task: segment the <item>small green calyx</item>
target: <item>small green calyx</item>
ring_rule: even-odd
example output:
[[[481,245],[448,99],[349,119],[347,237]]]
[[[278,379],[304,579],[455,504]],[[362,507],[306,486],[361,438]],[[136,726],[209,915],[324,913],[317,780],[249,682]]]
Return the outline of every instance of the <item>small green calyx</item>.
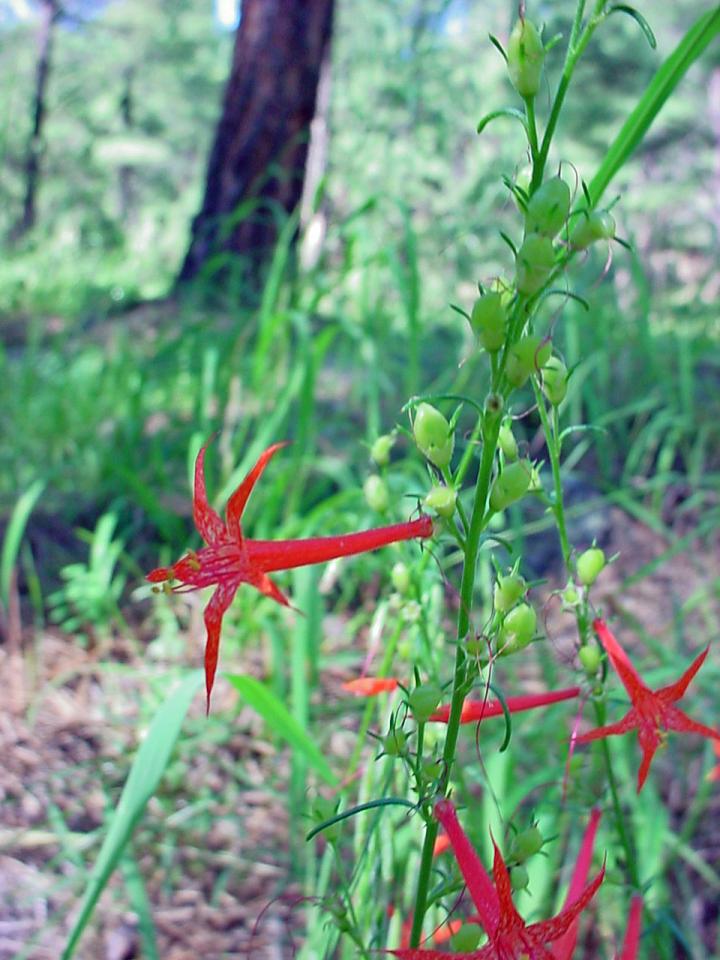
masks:
[[[536,233],[530,233],[525,238],[517,254],[515,280],[518,291],[524,295],[531,296],[539,291],[544,285],[555,265],[555,253],[552,240],[547,236]]]
[[[601,548],[596,547],[592,547],[585,551],[577,558],[576,565],[577,575],[580,583],[587,587],[592,585],[606,565],[606,560],[604,552]]]
[[[529,460],[523,459],[507,465],[501,473],[495,478],[490,495],[490,506],[493,511],[498,512],[522,498],[528,490],[531,482],[533,466]]]
[[[434,683],[427,683],[419,686],[412,690],[408,697],[408,704],[413,716],[418,723],[425,723],[436,709],[440,702],[442,697],[442,690],[438,684]]]
[[[452,517],[456,509],[457,493],[453,488],[436,484],[429,492],[425,498],[424,502],[425,506],[434,511],[443,518],[448,519]]]
[[[566,366],[558,356],[551,356],[541,371],[542,379],[542,389],[549,402],[554,406],[559,406],[565,398],[567,392],[568,378],[568,372]]]
[[[529,874],[527,868],[521,864],[517,864],[510,869],[510,876],[511,886],[514,892],[518,892],[527,889],[529,882]]]
[[[363,488],[366,501],[371,509],[379,513],[384,513],[387,509],[389,505],[389,494],[387,486],[381,477],[373,474],[367,477]]]
[[[571,194],[570,189],[562,177],[556,176],[543,183],[530,199],[525,216],[525,228],[526,234],[538,234],[550,238],[555,237],[567,221],[571,202]]]
[[[583,669],[588,678],[592,678],[596,675],[600,665],[601,655],[599,648],[589,644],[581,646],[578,652],[578,658]]]
[[[391,580],[394,588],[399,594],[404,595],[408,593],[410,586],[410,574],[406,565],[401,562],[397,562],[393,567],[391,573]]]
[[[467,923],[462,925],[450,939],[449,943],[452,951],[459,953],[470,953],[476,949],[481,939],[481,928],[476,924]]]
[[[510,384],[514,387],[519,388],[525,383],[531,374],[539,372],[548,362],[551,356],[552,344],[550,340],[540,340],[538,336],[530,335],[519,340],[508,352],[505,373]]]
[[[527,589],[527,584],[523,577],[517,574],[508,574],[510,575],[498,577],[494,590],[494,605],[496,610],[500,612],[505,613],[512,609],[525,593]]]
[[[506,460],[512,461],[517,459],[518,455],[518,445],[509,423],[504,423],[501,427],[499,432],[498,441],[499,446]]]
[[[429,404],[423,402],[417,408],[413,425],[413,435],[418,448],[425,457],[438,468],[442,469],[448,466],[451,460],[454,447],[454,436],[446,419],[438,410]]]
[[[378,437],[374,442],[371,448],[371,459],[379,466],[385,466],[389,463],[390,457],[390,452],[395,441],[395,437],[391,434],[387,434]]]
[[[615,237],[616,225],[614,218],[609,211],[593,211],[581,217],[572,235],[571,240],[573,247],[577,249],[585,249],[597,241],[604,239],[610,240]]]
[[[544,841],[543,837],[537,825],[533,825],[517,833],[513,839],[510,851],[509,858],[518,863],[523,863],[540,851],[543,845]]]
[[[509,77],[514,87],[520,95],[525,98],[533,97],[537,94],[540,84],[545,53],[543,43],[537,28],[528,19],[520,19],[516,23],[510,35],[507,48],[507,62]]]
[[[396,757],[404,753],[406,749],[407,735],[399,728],[391,731],[383,738],[382,745],[383,751],[386,755]]]
[[[498,641],[498,655],[505,656],[521,651],[532,641],[535,631],[537,620],[534,608],[526,603],[521,603],[513,608],[506,616],[500,631]]]
[[[477,299],[473,307],[470,322],[481,346],[487,351],[491,353],[497,352],[503,347],[505,340],[507,320],[507,312],[500,293],[496,292],[489,292]]]

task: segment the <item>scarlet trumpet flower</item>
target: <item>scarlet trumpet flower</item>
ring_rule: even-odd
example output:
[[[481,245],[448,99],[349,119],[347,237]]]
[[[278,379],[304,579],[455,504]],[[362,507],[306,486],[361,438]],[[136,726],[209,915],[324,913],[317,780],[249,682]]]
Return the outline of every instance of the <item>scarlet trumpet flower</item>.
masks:
[[[207,710],[217,667],[222,619],[241,583],[248,583],[281,605],[290,606],[289,601],[267,574],[274,572],[319,563],[372,550],[395,542],[432,536],[432,520],[424,514],[415,520],[343,535],[279,541],[253,540],[242,536],[241,516],[254,486],[270,460],[286,443],[277,443],[266,449],[227,502],[225,524],[208,503],[204,473],[204,458],[208,442],[200,449],[195,463],[193,509],[194,524],[207,546],[197,551],[189,551],[173,565],[152,570],[145,578],[152,583],[180,581],[172,590],[197,589],[212,586],[217,588],[205,609],[204,620],[207,631],[205,654]]]
[[[510,713],[520,712],[551,704],[576,697],[580,692],[580,687],[575,686],[545,693],[513,696],[507,697],[505,701],[507,708]],[[472,700],[468,699],[463,703],[460,720],[460,724],[468,724],[492,717],[501,716],[504,712],[502,704],[497,700]],[[441,706],[430,716],[429,721],[447,723],[449,719],[451,706],[446,704]]]
[[[618,722],[597,728],[578,737],[577,742],[583,743],[613,735],[620,735],[636,729],[643,756],[638,774],[637,793],[643,788],[655,751],[663,744],[667,731],[673,730],[681,732],[694,733],[720,741],[720,732],[690,718],[673,704],[681,699],[706,658],[709,646],[703,651],[677,681],[656,691],[650,690],[642,680],[623,649],[602,619],[595,619],[593,626],[615,670],[630,696],[633,705],[623,719]]]
[[[434,812],[448,836],[469,892],[477,910],[477,919],[486,931],[489,943],[465,955],[468,960],[543,960],[568,957],[565,946],[558,952],[548,945],[561,940],[574,926],[580,914],[589,904],[603,880],[605,871],[604,866],[590,883],[585,885],[572,882],[565,905],[557,916],[528,926],[513,905],[509,871],[494,840],[493,880],[489,876],[458,820],[452,801],[444,799],[436,803]],[[388,951],[402,960],[453,960],[458,954],[412,947]],[[588,870],[599,812],[594,811],[587,832],[576,870],[576,876]]]
[[[398,679],[390,677],[374,677],[366,676],[343,682],[341,686],[344,690],[357,696],[375,696],[381,693],[394,691],[398,686]]]

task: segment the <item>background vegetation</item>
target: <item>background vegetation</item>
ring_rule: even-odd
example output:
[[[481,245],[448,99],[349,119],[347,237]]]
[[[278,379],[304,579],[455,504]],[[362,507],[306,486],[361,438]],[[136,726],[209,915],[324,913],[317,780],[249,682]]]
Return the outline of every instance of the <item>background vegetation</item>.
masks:
[[[515,13],[502,0],[346,0],[338,5],[334,35],[329,159],[299,263],[289,247],[289,229],[279,245],[257,310],[241,307],[231,281],[218,284],[211,271],[180,296],[169,298],[195,213],[232,40],[201,1],[118,2],[83,6],[57,28],[43,151],[37,228],[18,242],[4,242],[0,272],[0,511],[6,527],[2,601],[12,606],[9,566],[17,566],[24,627],[25,679],[16,692],[29,737],[50,675],[103,731],[101,750],[75,753],[75,768],[56,767],[33,815],[23,813],[23,788],[5,784],[8,831],[44,830],[52,839],[30,854],[13,833],[6,848],[53,880],[49,928],[64,928],[67,905],[83,888],[105,815],[126,776],[131,729],[149,722],[173,677],[200,660],[198,606],[155,597],[141,584],[144,571],[179,554],[191,537],[188,473],[199,443],[217,428],[222,432],[211,464],[218,505],[267,443],[286,437],[296,442],[273,465],[252,508],[252,535],[270,538],[339,531],[382,522],[363,498],[370,444],[381,433],[408,422],[401,405],[413,394],[471,391],[478,373],[466,324],[449,304],[470,308],[478,281],[509,270],[510,255],[498,232],[514,215],[499,173],[524,167],[523,141],[512,123],[496,122],[478,139],[478,118],[510,96],[504,66],[486,34],[506,36]],[[573,267],[572,288],[591,305],[558,299],[556,344],[575,371],[567,405],[569,423],[593,422],[603,433],[578,435],[567,456],[580,479],[586,537],[613,527],[611,507],[621,507],[646,535],[608,589],[613,604],[648,644],[685,655],[717,636],[720,577],[715,549],[720,515],[719,180],[718,45],[691,71],[611,190],[620,235],[632,246],[598,249]],[[290,621],[246,590],[234,604],[224,639],[225,666],[263,674],[301,722],[319,714],[342,746],[349,721],[333,687],[388,630],[412,648],[443,632],[443,580],[429,561],[413,573],[424,616],[398,609],[382,557],[356,559],[351,578],[333,568],[295,574],[289,590],[307,617]],[[236,709],[230,693],[210,721],[192,716],[160,794],[113,896],[134,908],[146,957],[159,948],[149,909],[195,879],[214,905],[248,867],[247,850],[233,862],[201,857],[204,833],[219,821],[248,832],[246,794],[259,787],[256,758],[223,713]],[[619,16],[597,36],[578,72],[559,135],[556,155],[574,158],[566,179],[588,178],[660,62],[707,3],[685,0],[667,5],[639,4],[655,29],[659,50],[650,50],[632,19]],[[695,887],[698,870],[717,899],[718,851],[690,841],[712,798],[703,783],[699,806],[677,785],[671,825],[679,842],[660,862],[656,918],[672,956],[704,957],[717,948],[717,907]],[[23,155],[31,123],[33,24],[7,15],[0,22],[0,234],[7,239],[21,211]],[[282,868],[263,888],[260,904],[324,868],[302,841],[307,765],[294,753],[286,765],[260,768],[270,811],[290,783],[289,848],[285,858],[277,838],[253,837]],[[400,435],[388,481],[393,498],[427,485],[419,459]],[[59,802],[76,769],[95,787],[93,808]],[[215,782],[192,752],[212,744],[235,771]],[[548,36],[569,31],[566,4],[548,4],[539,11]],[[22,543],[9,522],[18,503],[32,511]],[[660,577],[663,618],[650,608],[659,596],[627,593]],[[543,520],[517,514],[515,538],[521,543]],[[392,499],[387,520],[408,516],[415,503]],[[530,415],[518,425],[531,449],[538,423]],[[16,954],[29,957],[45,935],[37,931]],[[302,908],[292,906],[283,918],[300,929]],[[664,815],[658,797],[649,796],[647,817]],[[547,734],[526,729],[528,751]],[[90,669],[97,685],[85,690],[78,678]],[[323,936],[321,920],[310,918],[310,938]],[[705,676],[707,703],[720,671]],[[129,123],[122,107],[129,91],[133,104]],[[675,583],[677,556],[687,582]],[[236,956],[227,945],[207,956]],[[27,906],[10,899],[9,917]],[[686,868],[671,880],[678,856]],[[699,922],[681,904],[695,904]],[[552,574],[541,558],[536,573]]]

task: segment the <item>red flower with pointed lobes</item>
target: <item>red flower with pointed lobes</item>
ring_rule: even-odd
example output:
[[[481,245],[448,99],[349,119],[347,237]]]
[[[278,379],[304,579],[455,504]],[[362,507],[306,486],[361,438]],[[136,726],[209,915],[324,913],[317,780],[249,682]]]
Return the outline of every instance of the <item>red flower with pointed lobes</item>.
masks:
[[[680,678],[672,684],[653,691],[644,683],[623,649],[602,619],[595,619],[593,626],[632,702],[632,706],[623,719],[618,722],[600,727],[579,736],[577,742],[582,743],[613,735],[620,735],[636,729],[643,756],[638,774],[637,793],[643,788],[655,752],[664,742],[667,731],[694,733],[720,741],[720,732],[690,718],[673,704],[683,697],[689,685],[701,667],[709,651],[709,646],[698,656]]]
[[[530,694],[506,697],[505,702],[510,713],[520,712],[551,704],[576,697],[581,693],[581,687],[576,686],[539,694]],[[472,700],[468,699],[463,703],[460,720],[460,724],[467,724],[481,721],[491,717],[503,716],[503,705],[498,700]],[[451,707],[449,703],[440,707],[430,716],[429,721],[448,723]]]
[[[577,883],[576,878],[587,873],[599,812],[593,811],[566,904],[557,916],[528,926],[517,911],[512,901],[512,889],[508,869],[494,840],[493,880],[488,874],[460,824],[452,801],[442,799],[435,806],[435,814],[448,836],[469,892],[477,910],[477,919],[485,930],[489,942],[482,947],[463,955],[469,960],[542,960],[568,957],[565,947],[557,952],[549,945],[559,941],[574,928],[580,914],[593,898],[604,877],[604,866],[589,884]],[[458,954],[420,948],[400,948],[389,952],[403,960],[453,960]]]
[[[270,460],[286,443],[277,443],[266,449],[228,501],[225,524],[208,503],[204,473],[204,458],[209,441],[200,449],[195,463],[193,509],[194,524],[207,545],[198,551],[190,551],[174,564],[151,571],[145,578],[152,583],[179,581],[174,590],[217,587],[203,613],[207,634],[205,654],[207,710],[217,667],[222,619],[241,583],[248,583],[280,604],[290,606],[288,600],[267,574],[276,571],[290,569],[374,550],[385,545],[409,539],[430,537],[433,532],[432,520],[423,514],[416,520],[344,535],[280,541],[251,540],[242,535],[241,516],[254,486]]]

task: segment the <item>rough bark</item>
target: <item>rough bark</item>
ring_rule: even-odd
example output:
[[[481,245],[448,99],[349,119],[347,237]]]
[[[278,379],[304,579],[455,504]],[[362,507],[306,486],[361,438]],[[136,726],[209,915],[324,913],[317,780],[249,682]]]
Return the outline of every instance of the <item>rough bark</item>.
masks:
[[[24,164],[25,178],[25,189],[22,215],[13,231],[13,238],[17,239],[29,231],[35,224],[37,216],[36,204],[40,173],[42,150],[42,135],[46,109],[46,97],[48,80],[50,75],[54,27],[61,12],[59,0],[40,0],[40,23],[38,28],[37,45],[38,49],[33,106],[33,124],[27,146]]]
[[[321,67],[330,42],[334,0],[244,0],[221,114],[209,160],[203,204],[193,223],[190,246],[179,275],[179,283],[195,277],[210,257],[223,252],[234,254],[236,264],[244,264],[249,281],[258,283],[277,237],[279,219],[295,210],[301,200],[311,121],[314,115]]]

